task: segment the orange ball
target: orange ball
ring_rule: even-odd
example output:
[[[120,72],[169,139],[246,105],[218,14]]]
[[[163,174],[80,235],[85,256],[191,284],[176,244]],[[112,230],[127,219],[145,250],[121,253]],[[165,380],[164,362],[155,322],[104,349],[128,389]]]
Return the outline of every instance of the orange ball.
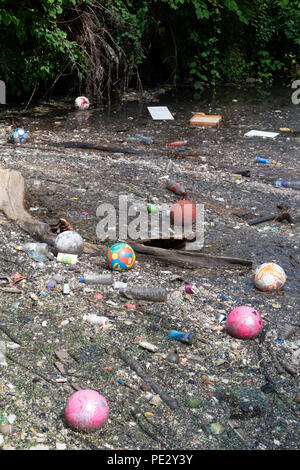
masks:
[[[179,224],[181,221],[183,226],[185,220],[187,224],[188,223],[193,223],[196,219],[196,206],[191,202],[187,200],[180,200],[175,203],[172,207],[170,213],[170,218],[171,222],[177,221]]]

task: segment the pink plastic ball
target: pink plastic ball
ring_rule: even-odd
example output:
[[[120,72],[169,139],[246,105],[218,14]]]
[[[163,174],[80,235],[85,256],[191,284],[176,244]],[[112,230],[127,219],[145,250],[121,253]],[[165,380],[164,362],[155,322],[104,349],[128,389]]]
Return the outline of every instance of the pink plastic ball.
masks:
[[[241,339],[246,339],[255,338],[259,336],[262,330],[262,319],[259,313],[254,309],[250,307],[246,306],[240,306],[231,311],[228,317],[226,325],[228,333],[232,336]]]
[[[72,428],[79,431],[90,432],[96,431],[98,429],[107,421],[109,413],[109,408],[106,399],[96,391],[88,389],[84,389],[73,393],[69,398],[64,413],[67,424]]]

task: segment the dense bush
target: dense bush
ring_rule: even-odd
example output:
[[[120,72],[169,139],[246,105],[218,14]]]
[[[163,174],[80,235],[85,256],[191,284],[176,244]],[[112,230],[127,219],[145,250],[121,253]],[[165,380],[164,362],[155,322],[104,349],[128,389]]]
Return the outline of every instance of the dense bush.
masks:
[[[6,82],[8,94],[18,99],[24,95],[30,96],[33,92],[40,96],[62,89],[88,93],[92,97],[101,99],[104,94],[109,95],[112,89],[126,90],[130,86],[139,86],[141,82],[166,81],[191,83],[196,89],[206,84],[214,85],[225,81],[236,83],[246,82],[269,83],[276,77],[285,77],[286,81],[296,77],[299,72],[300,16],[300,0],[106,0],[0,0],[0,79]]]

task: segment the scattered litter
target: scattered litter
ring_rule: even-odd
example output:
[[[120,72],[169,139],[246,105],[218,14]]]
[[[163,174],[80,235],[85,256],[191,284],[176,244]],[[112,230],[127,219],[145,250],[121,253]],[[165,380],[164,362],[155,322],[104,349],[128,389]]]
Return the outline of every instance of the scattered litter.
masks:
[[[295,189],[300,189],[300,181],[290,181],[278,180],[276,181],[275,182],[275,186],[278,187],[283,187]]]
[[[207,115],[200,113],[195,113],[191,119],[190,118],[189,124],[193,126],[198,126],[202,127],[211,126],[218,126],[222,120],[222,116],[218,115]]]
[[[163,449],[183,445],[193,448],[295,448],[300,399],[298,385],[300,332],[297,317],[297,271],[300,263],[298,238],[299,216],[297,205],[297,132],[281,129],[279,139],[255,141],[242,137],[249,127],[279,129],[279,122],[292,122],[291,106],[285,106],[280,116],[262,103],[242,106],[232,106],[232,94],[221,104],[214,99],[207,106],[207,114],[195,113],[193,125],[189,123],[191,101],[181,101],[172,115],[166,107],[153,107],[154,111],[168,111],[145,121],[142,109],[130,105],[123,117],[113,112],[98,120],[106,105],[90,112],[74,112],[74,102],[66,114],[64,101],[55,112],[52,104],[40,130],[35,112],[2,114],[0,181],[0,226],[2,247],[0,257],[0,292],[2,306],[0,328],[0,445],[2,449],[35,448],[37,444],[58,450],[105,447],[111,449],[152,446]],[[184,208],[187,203],[204,206],[205,216],[200,230],[205,242],[193,252],[186,234],[178,235],[173,231],[174,207]],[[95,390],[103,395],[113,412],[99,427],[89,421],[97,406],[95,401],[81,397],[73,410],[61,415],[71,391]],[[19,146],[6,143],[17,115],[19,124],[30,129],[34,144]],[[98,205],[115,210],[107,226],[110,237],[98,236]],[[134,235],[142,225],[142,215],[147,216],[149,230],[138,242]],[[167,227],[151,227],[165,215],[170,215],[171,225]],[[269,270],[260,263],[281,265],[284,269]],[[127,196],[128,206],[122,209],[119,194]],[[86,407],[93,412],[78,424],[78,415],[86,417]],[[137,219],[130,209],[145,211]],[[134,142],[142,150],[130,149],[129,142]],[[108,142],[121,142],[120,147],[111,147]],[[98,430],[91,439],[85,434]],[[197,224],[192,212],[193,229]],[[116,223],[119,229],[111,236]],[[240,313],[232,320],[233,311]],[[49,110],[46,102],[40,107]]]
[[[196,284],[188,284],[190,285],[186,285],[184,288],[187,293],[197,294],[199,291],[195,285]]]
[[[277,163],[277,162],[271,159],[267,159],[258,157],[255,158],[255,163],[259,163],[268,164],[276,165]]]
[[[130,137],[126,139],[128,143],[129,142],[138,142],[143,143],[147,145],[151,145],[154,144],[154,140],[151,138],[146,136],[138,135],[134,137]]]
[[[257,137],[270,138],[274,138],[279,135],[279,133],[262,131],[256,130],[252,130],[243,135],[246,137]]]
[[[48,281],[47,285],[47,289],[48,291],[53,290],[56,288],[57,284],[58,283],[54,280],[49,280],[51,281]]]
[[[138,342],[139,346],[151,352],[156,352],[158,351],[158,347],[148,342],[142,341]]]
[[[192,332],[186,333],[180,332],[176,330],[171,330],[169,334],[168,333],[168,338],[172,339],[186,343],[191,343],[193,338],[194,333]]]
[[[186,144],[187,142],[187,140],[182,140],[180,141],[176,141],[168,143],[169,146],[174,147],[180,147]]]
[[[57,261],[61,262],[61,263],[73,265],[77,263],[78,257],[79,256],[74,254],[58,253],[57,256]]]
[[[170,111],[169,110],[166,106],[158,106],[156,107],[147,107],[148,110],[153,120],[173,120],[174,118]]]
[[[88,274],[90,275],[86,275],[78,280],[80,281],[78,282],[92,285],[95,284],[112,285],[113,283],[113,278],[111,274],[104,274],[100,275],[92,274]]]
[[[181,183],[177,183],[173,181],[168,181],[166,185],[166,188],[173,192],[177,195],[187,195],[187,193],[184,188],[182,184]]]
[[[121,294],[128,298],[136,300],[146,300],[156,302],[164,302],[168,300],[169,296],[168,291],[162,288],[156,288],[136,287],[128,287],[120,290]]]
[[[109,326],[109,320],[107,317],[95,315],[96,314],[92,314],[88,315],[84,315],[83,317],[83,320],[85,320],[94,325],[99,325],[103,327],[105,327]]]
[[[70,287],[69,282],[68,280],[64,280],[63,289],[63,294],[65,295],[69,295],[70,293]]]

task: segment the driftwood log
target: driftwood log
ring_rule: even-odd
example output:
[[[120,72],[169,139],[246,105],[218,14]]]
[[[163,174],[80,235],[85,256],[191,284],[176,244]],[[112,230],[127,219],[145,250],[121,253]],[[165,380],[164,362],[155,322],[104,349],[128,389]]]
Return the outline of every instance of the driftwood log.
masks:
[[[52,231],[50,225],[39,220],[39,219],[32,217],[25,207],[24,198],[24,191],[25,187],[24,183],[24,179],[20,172],[14,170],[0,169],[0,211],[2,211],[6,217],[14,222],[22,229],[29,234],[35,239],[40,240],[46,243],[50,246],[54,247],[55,241],[57,234]],[[99,252],[99,248],[96,246],[86,242],[85,245],[84,252],[89,254]]]
[[[63,142],[59,143],[51,142],[49,143],[53,146],[55,146],[67,148],[74,148],[87,149],[104,151],[114,153],[118,153],[137,154],[144,155],[147,153],[146,152],[124,147],[121,148],[117,147],[109,146],[105,146],[100,144],[96,144],[88,142],[76,142],[71,141],[67,142]]]
[[[20,172],[13,170],[0,169],[0,209],[8,219],[12,220],[24,230],[35,238],[41,239],[53,247],[56,236],[52,233],[49,225],[31,216],[27,211],[24,204],[24,179]]]
[[[168,264],[173,264],[182,267],[207,268],[230,267],[234,265],[239,265],[251,267],[252,265],[252,261],[247,259],[235,258],[231,257],[215,256],[207,254],[199,253],[195,251],[185,251],[161,248],[150,246],[145,246],[143,243],[131,242],[130,243],[135,252],[150,256],[165,262]]]

